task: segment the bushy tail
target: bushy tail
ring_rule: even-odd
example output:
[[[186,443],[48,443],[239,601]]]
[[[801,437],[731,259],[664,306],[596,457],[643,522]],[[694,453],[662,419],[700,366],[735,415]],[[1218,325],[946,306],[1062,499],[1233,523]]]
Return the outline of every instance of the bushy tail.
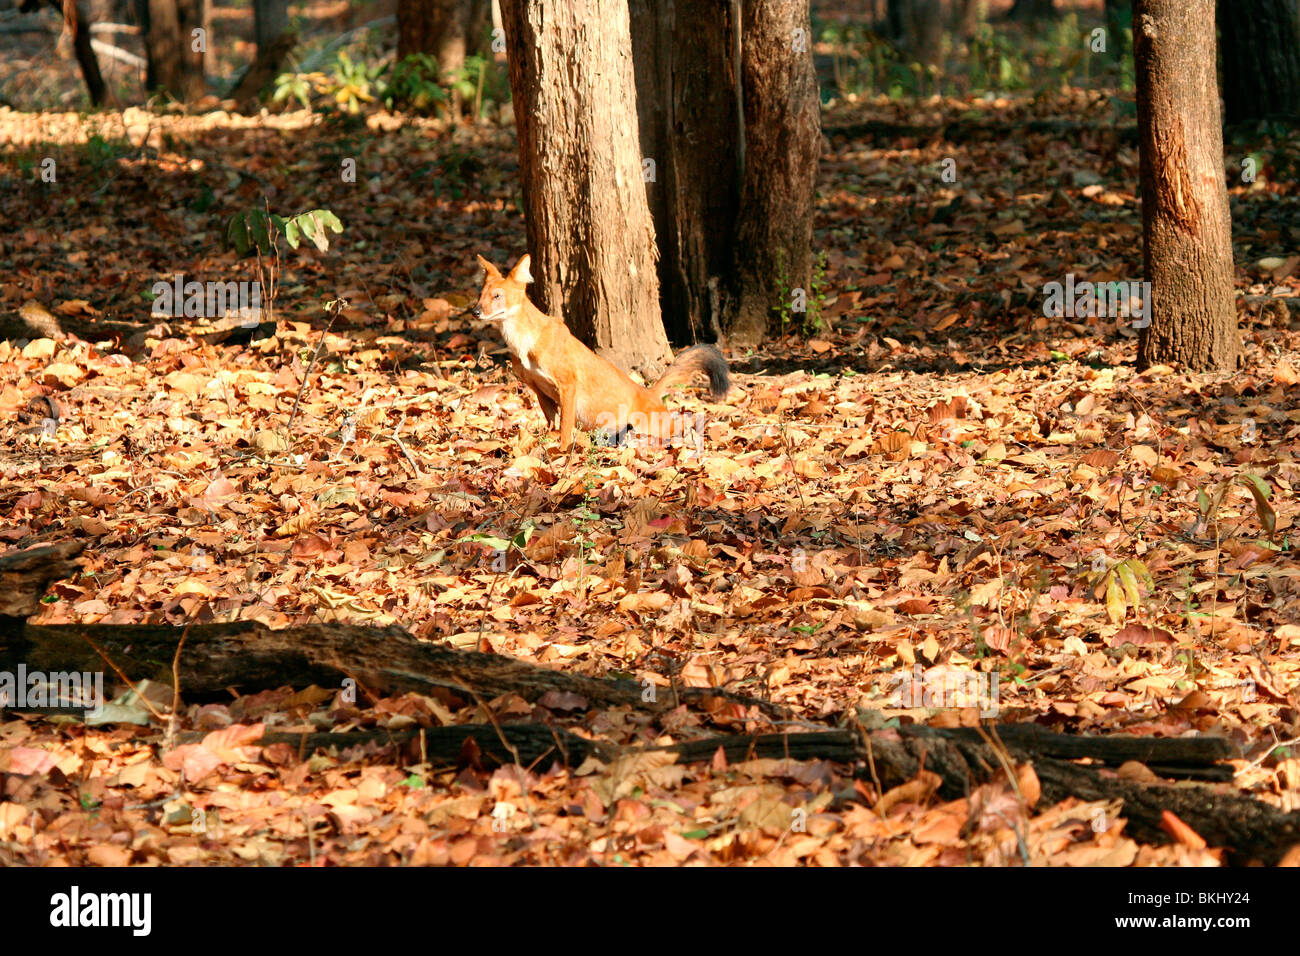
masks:
[[[708,376],[712,400],[719,401],[725,397],[731,387],[727,362],[719,350],[712,344],[699,344],[686,349],[679,353],[667,371],[651,388],[652,393],[661,401],[669,388],[689,382],[694,375],[701,373]]]

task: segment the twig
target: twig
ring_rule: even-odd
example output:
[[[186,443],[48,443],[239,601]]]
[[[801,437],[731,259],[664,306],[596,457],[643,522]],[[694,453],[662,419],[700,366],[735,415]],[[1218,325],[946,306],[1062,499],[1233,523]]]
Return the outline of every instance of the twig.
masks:
[[[406,418],[406,413],[404,409],[401,416],[401,419],[394,429],[391,439],[399,448],[411,467],[415,478],[422,480],[424,477],[418,465],[411,455],[399,436],[400,428],[404,425]]]
[[[180,704],[180,687],[179,664],[182,650],[193,622],[191,621],[184,629],[178,642],[172,663],[173,693],[172,711],[168,722],[164,748],[169,752],[173,749],[177,727]]]
[[[319,342],[306,370],[288,422],[286,426],[286,437],[292,436],[291,430],[297,415],[301,400],[309,381],[312,369],[324,347],[328,335],[339,314],[347,304],[346,300],[340,298],[331,301],[329,305],[331,316],[330,320],[322,334]]]

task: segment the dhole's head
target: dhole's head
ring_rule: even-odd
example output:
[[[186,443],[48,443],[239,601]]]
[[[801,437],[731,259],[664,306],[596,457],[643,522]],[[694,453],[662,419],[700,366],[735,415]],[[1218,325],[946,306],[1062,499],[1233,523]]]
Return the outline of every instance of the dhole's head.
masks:
[[[483,288],[477,304],[471,312],[475,317],[490,320],[499,320],[521,306],[526,298],[525,286],[533,281],[529,268],[531,256],[524,254],[508,275],[503,276],[497,268],[481,256],[476,257],[486,272]]]

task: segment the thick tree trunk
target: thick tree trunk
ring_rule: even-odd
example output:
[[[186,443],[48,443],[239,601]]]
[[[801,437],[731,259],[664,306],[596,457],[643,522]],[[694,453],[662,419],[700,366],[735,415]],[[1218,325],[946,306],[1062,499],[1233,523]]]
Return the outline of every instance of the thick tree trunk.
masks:
[[[956,10],[955,26],[958,34],[965,39],[971,39],[976,35],[986,15],[986,0],[956,0],[955,6]]]
[[[918,62],[927,66],[936,66],[941,63],[942,57],[943,25],[942,6],[940,0],[909,0],[906,16],[906,46]]]
[[[1294,0],[1234,0],[1226,4],[1220,0],[1218,22],[1222,37],[1223,69],[1223,97],[1226,123],[1237,124],[1273,117],[1295,118],[1300,112],[1300,25]]]
[[[630,0],[643,176],[658,243],[660,302],[669,338],[686,343],[717,339],[731,307],[734,237],[739,201],[739,141],[740,137],[739,74],[731,68],[738,39],[737,4],[671,4],[650,0]],[[733,76],[735,84],[718,80]]]
[[[808,0],[744,0],[742,20],[742,74],[745,128],[742,148],[743,174],[736,246],[737,311],[729,333],[736,345],[754,344],[763,338],[771,311],[794,289],[802,289],[810,298],[812,221],[816,174],[821,145],[819,95],[813,63]]]
[[[895,44],[904,40],[906,32],[906,8],[911,0],[887,0],[885,16],[885,33]]]
[[[254,0],[254,23],[255,39],[259,54],[270,47],[282,35],[288,32],[288,0]]]
[[[1217,83],[1213,0],[1134,0],[1134,26],[1145,272],[1152,294],[1147,306],[1148,326],[1142,330],[1139,348],[1139,367],[1178,362],[1193,370],[1234,369],[1240,349],[1233,297],[1233,263],[1223,159]]]
[[[151,91],[164,91],[184,102],[197,100],[204,95],[204,51],[195,49],[194,29],[204,27],[203,0],[136,0],[137,17],[143,34],[148,64],[146,86]]]
[[[490,0],[399,0],[397,10],[399,58],[421,53],[431,55],[437,60],[442,77],[447,81],[457,78],[470,54],[480,52],[491,11]],[[453,106],[459,111],[459,95],[453,91]]]
[[[501,6],[509,60],[532,272],[538,278],[531,293],[542,308],[564,319],[578,335],[617,364],[646,371],[658,370],[670,354],[660,314],[654,230],[646,198],[636,124],[636,101],[627,0],[574,0],[564,3],[506,0]]]

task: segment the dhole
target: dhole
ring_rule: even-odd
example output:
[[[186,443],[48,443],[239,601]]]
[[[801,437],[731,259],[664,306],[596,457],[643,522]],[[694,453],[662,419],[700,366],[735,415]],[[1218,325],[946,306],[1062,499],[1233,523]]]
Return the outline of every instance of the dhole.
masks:
[[[534,391],[550,427],[558,425],[561,449],[569,450],[575,423],[586,430],[607,429],[619,440],[631,429],[666,443],[678,430],[681,416],[670,413],[662,398],[669,387],[687,382],[696,373],[707,374],[713,400],[721,400],[729,391],[729,374],[725,359],[713,345],[696,345],[681,352],[660,379],[649,388],[641,387],[611,363],[593,352],[571,334],[563,322],[540,311],[527,299],[525,286],[532,281],[529,255],[525,254],[506,276],[481,256],[476,257],[487,273],[473,316],[489,320],[501,320],[502,333],[510,351],[515,374]]]

